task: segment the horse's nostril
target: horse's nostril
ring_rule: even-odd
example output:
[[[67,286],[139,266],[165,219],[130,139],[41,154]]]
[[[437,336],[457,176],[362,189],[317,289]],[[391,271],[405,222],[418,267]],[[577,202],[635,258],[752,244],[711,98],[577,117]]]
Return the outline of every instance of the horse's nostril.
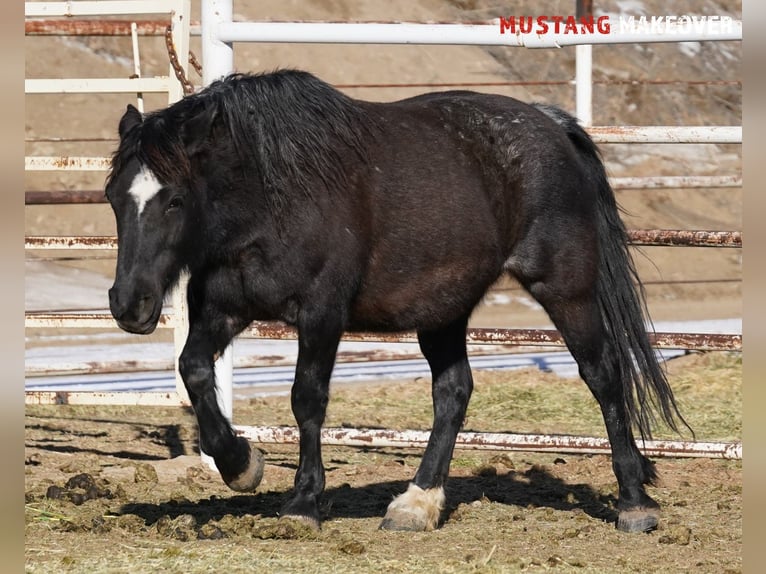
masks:
[[[152,295],[147,295],[140,298],[136,307],[136,317],[140,320],[147,320],[154,312],[154,307],[155,299]]]

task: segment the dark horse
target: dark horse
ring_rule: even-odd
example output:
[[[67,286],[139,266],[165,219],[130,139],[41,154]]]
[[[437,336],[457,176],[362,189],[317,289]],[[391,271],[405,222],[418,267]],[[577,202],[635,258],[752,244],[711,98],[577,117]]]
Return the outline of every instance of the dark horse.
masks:
[[[432,372],[434,426],[420,466],[409,488],[391,503],[380,527],[388,529],[428,530],[437,526],[445,503],[443,486],[473,386],[464,339],[469,316],[493,283],[505,272],[516,278],[547,311],[579,365],[579,371],[601,407],[611,445],[619,492],[617,528],[639,532],[656,527],[660,509],[643,487],[657,477],[652,463],[639,452],[632,429],[649,438],[657,413],[675,430],[683,420],[645,332],[645,303],[627,245],[626,232],[596,146],[572,116],[552,106],[524,104],[512,98],[461,91],[430,93],[390,104],[352,100],[305,71],[280,71],[261,75],[233,75],[162,110],[143,116],[130,105],[119,123],[120,142],[105,189],[115,214],[119,244],[115,284],[109,292],[111,311],[121,328],[134,333],[151,333],[156,326],[165,294],[187,269],[190,332],[180,359],[180,371],[198,420],[201,447],[212,456],[225,482],[236,491],[254,490],[263,475],[263,454],[234,432],[216,401],[215,358],[254,320],[280,320],[297,328],[300,345],[290,403],[300,431],[300,459],[292,494],[280,513],[320,526],[318,502],[325,485],[320,439],[337,347],[345,330],[396,331],[414,329]]]

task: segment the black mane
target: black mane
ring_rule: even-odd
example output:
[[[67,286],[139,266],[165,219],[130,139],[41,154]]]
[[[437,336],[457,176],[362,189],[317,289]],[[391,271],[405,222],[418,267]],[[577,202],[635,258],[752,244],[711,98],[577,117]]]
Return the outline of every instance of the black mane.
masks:
[[[215,82],[196,94],[188,96],[165,109],[146,114],[142,123],[124,135],[112,160],[112,173],[118,172],[124,163],[134,156],[151,169],[161,181],[178,181],[188,177],[191,171],[191,160],[185,140],[185,125],[196,120],[201,114],[213,114],[213,125],[229,138],[246,177],[259,177],[271,205],[280,206],[292,193],[312,197],[319,191],[331,192],[346,187],[350,178],[349,151],[359,161],[367,161],[367,142],[375,122],[357,102],[309,73],[295,70],[281,70],[276,72],[253,75],[237,73]]]

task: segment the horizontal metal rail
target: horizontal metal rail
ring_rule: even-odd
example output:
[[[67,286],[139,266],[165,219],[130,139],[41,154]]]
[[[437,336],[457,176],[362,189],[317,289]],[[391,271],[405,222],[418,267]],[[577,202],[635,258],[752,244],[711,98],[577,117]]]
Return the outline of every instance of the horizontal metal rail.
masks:
[[[628,230],[628,234],[631,244],[641,246],[681,246],[738,248],[742,246],[742,232],[736,231],[675,230],[656,229],[652,230]],[[113,236],[26,236],[25,241],[25,248],[32,250],[76,249],[87,250],[112,250],[117,249],[117,238]]]
[[[139,373],[165,371],[171,371],[175,369],[175,362],[171,359],[143,360],[110,360],[106,361],[94,360],[65,360],[44,365],[25,365],[25,377],[39,377],[61,375],[123,374],[128,373]],[[266,364],[250,361],[255,364],[246,366],[264,366]]]
[[[132,25],[136,24],[136,33],[140,36],[164,36],[170,20],[150,20],[144,19],[126,20],[82,19],[68,18],[59,20],[43,19],[39,20],[29,19],[25,20],[25,35],[34,36],[130,36],[132,32]],[[190,22],[190,35],[200,35],[201,27],[199,22]]]
[[[58,171],[63,170],[86,171],[109,171],[111,164],[111,159],[106,157],[61,156],[25,156],[25,170],[30,171]]]
[[[731,20],[727,30],[706,30],[671,33],[644,31],[619,31],[614,26],[610,33],[556,33],[552,30],[547,33],[503,33],[499,20],[493,23],[479,24],[449,23],[365,22],[242,22],[222,21],[217,24],[215,40],[225,43],[242,42],[291,43],[376,44],[463,45],[504,46],[536,48],[556,48],[564,46],[595,44],[651,43],[697,41],[738,41],[742,39],[742,22]]]
[[[611,454],[610,444],[607,438],[558,435],[468,432],[460,432],[455,445],[457,449],[586,454]],[[25,405],[81,405],[190,406],[189,402],[178,394],[171,392],[119,392],[29,391],[25,394]],[[322,428],[321,433],[322,444],[328,445],[354,447],[424,448],[427,444],[430,433],[426,431],[405,430],[401,431],[355,428]],[[738,442],[709,442],[657,440],[639,442],[639,449],[648,456],[685,457],[701,457],[731,459],[742,459],[742,444]],[[274,444],[299,443],[298,428],[290,427],[234,425],[235,430],[238,434],[255,443]]]
[[[468,328],[467,343],[496,344],[508,344],[541,347],[564,347],[564,342],[558,330],[546,329]],[[740,351],[742,346],[742,336],[738,334],[684,333],[666,332],[650,333],[650,341],[656,348],[679,349],[718,350]],[[71,326],[86,328],[111,329],[117,327],[110,313],[87,312],[77,313],[51,313],[31,312],[25,314],[25,327],[30,328],[59,328]],[[283,340],[297,339],[297,330],[282,323],[255,321],[240,336],[246,338],[257,338]],[[366,342],[417,342],[417,336],[415,332],[392,333],[349,332],[343,336],[343,341]],[[157,328],[173,328],[177,319],[174,314],[162,314]]]
[[[627,230],[631,245],[652,246],[678,246],[701,247],[719,247],[740,248],[742,244],[742,233],[737,231],[678,230],[636,229],[637,230]]]
[[[51,2],[25,2],[25,17],[39,17],[43,18],[60,17],[91,16],[144,14],[171,14],[179,4],[171,0],[77,0],[79,1]]]
[[[25,205],[51,205],[74,204],[100,204],[108,202],[105,196],[103,188],[96,190],[73,190],[29,191],[25,191]]]
[[[610,182],[614,190],[671,189],[700,188],[734,188],[742,186],[742,177],[737,175],[728,175],[726,176],[668,176],[646,177],[627,177],[611,178]],[[108,202],[102,189],[93,190],[73,190],[25,191],[25,205],[91,204],[99,204]]]
[[[190,406],[190,402],[176,392],[130,392],[126,391],[114,392],[72,391],[25,391],[25,405],[119,405],[142,406]]]
[[[501,34],[499,20],[485,20],[477,22],[324,22],[317,21],[267,22],[230,22],[220,27],[219,40],[225,42],[260,42],[372,44],[438,44],[500,46],[513,46],[533,48],[550,48],[586,44],[610,44],[697,41],[742,40],[742,21],[731,21],[731,30],[716,33],[652,34],[642,31],[636,33],[584,34]],[[70,35],[117,36],[130,34],[130,23],[122,21],[67,20],[44,21],[26,21],[25,33],[29,35]],[[64,13],[62,8],[44,10],[27,8],[26,17],[85,16],[85,11]],[[138,34],[161,36],[165,23],[151,20],[136,21]],[[200,22],[190,22],[190,33],[197,36],[201,34]],[[152,13],[148,11],[121,11],[115,8],[107,14]],[[167,9],[159,9],[154,13],[168,13]],[[96,4],[96,2],[77,2],[77,4]]]
[[[598,143],[742,143],[742,126],[597,126],[586,128],[593,140]]]
[[[469,328],[467,332],[466,342],[470,343],[492,344],[505,344],[547,347],[565,347],[564,342],[559,331],[552,329]],[[680,333],[668,332],[659,332],[649,334],[651,344],[656,348],[711,350],[741,350],[742,338],[739,334]],[[274,339],[297,339],[297,331],[293,328],[278,322],[259,322],[255,321],[240,335],[244,337]],[[391,333],[349,332],[343,336],[343,341],[366,342],[417,342],[416,332]]]
[[[77,78],[55,79],[25,79],[25,93],[30,94],[73,93],[160,93],[167,92],[178,81],[167,76],[159,76],[155,77],[113,78]]]
[[[596,143],[742,143],[742,126],[596,126],[587,129]],[[31,171],[45,171],[66,169],[88,171],[108,171],[111,166],[111,159],[106,157],[50,156],[25,156],[25,169]]]
[[[32,250],[51,250],[66,249],[89,250],[117,250],[117,238],[113,236],[25,236],[25,248]]]
[[[118,327],[110,313],[88,312],[66,313],[26,312],[25,317],[25,328],[57,328],[71,327],[101,329],[113,329]],[[171,329],[175,327],[176,315],[163,312],[160,316],[157,328],[166,328]]]
[[[616,190],[668,189],[705,188],[731,188],[742,187],[742,175],[704,176],[659,176],[637,177],[614,177],[609,179],[612,188]]]
[[[559,435],[470,432],[459,432],[455,448],[470,450],[502,450],[586,454],[611,454],[610,442],[605,438]],[[425,448],[430,435],[429,431],[350,428],[323,428],[321,432],[321,442],[326,445],[364,447]],[[742,442],[711,442],[652,440],[637,443],[640,449],[647,456],[700,457],[734,459],[742,459]],[[235,425],[235,430],[250,441],[258,443],[299,443],[299,430],[294,427],[255,426]]]

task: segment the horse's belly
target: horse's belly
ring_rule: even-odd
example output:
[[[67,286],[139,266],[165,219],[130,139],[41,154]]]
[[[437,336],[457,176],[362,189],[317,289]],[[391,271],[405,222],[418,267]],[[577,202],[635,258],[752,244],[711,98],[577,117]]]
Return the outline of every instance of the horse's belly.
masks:
[[[459,259],[411,269],[401,265],[379,270],[374,267],[365,279],[352,307],[351,326],[353,330],[375,330],[388,331],[432,329],[448,324],[455,320],[469,315],[501,272],[501,263],[491,264],[486,260],[482,265],[476,264],[481,258],[467,260]]]

